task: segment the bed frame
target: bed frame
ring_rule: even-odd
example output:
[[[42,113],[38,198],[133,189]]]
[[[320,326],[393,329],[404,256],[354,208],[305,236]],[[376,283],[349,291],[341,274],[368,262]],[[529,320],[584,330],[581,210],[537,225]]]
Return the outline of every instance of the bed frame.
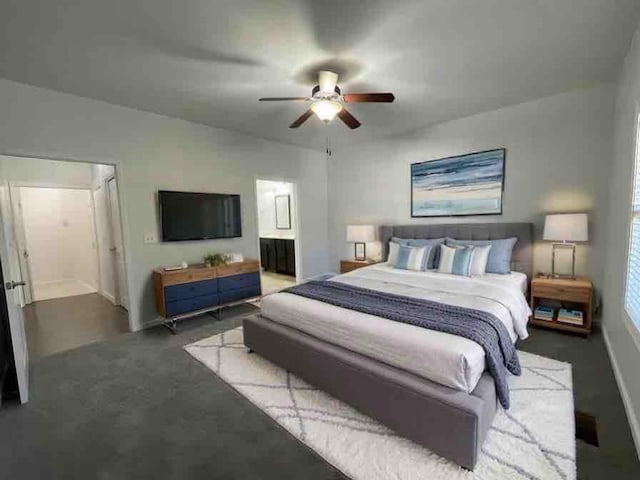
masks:
[[[311,336],[258,315],[254,315],[243,320],[245,345],[251,350],[386,425],[400,434],[467,469],[473,470],[481,451],[482,445],[496,412],[497,402],[494,381],[486,371],[471,394],[437,384],[421,377]],[[532,223],[478,223],[466,224],[391,226],[381,226],[381,237],[386,255],[388,241],[391,237],[410,238],[433,238],[448,237],[478,240],[504,238],[515,236],[519,239],[514,250],[512,269],[526,273],[530,279],[533,266],[532,257]]]

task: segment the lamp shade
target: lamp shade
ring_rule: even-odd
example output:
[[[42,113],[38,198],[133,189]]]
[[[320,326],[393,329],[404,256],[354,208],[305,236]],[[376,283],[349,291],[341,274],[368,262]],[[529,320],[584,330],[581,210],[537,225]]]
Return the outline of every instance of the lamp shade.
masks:
[[[571,214],[554,214],[546,215],[543,237],[543,240],[578,242],[588,241],[588,215],[585,213],[573,213]]]
[[[347,241],[352,242],[371,242],[375,241],[375,227],[372,225],[348,225],[347,228]]]

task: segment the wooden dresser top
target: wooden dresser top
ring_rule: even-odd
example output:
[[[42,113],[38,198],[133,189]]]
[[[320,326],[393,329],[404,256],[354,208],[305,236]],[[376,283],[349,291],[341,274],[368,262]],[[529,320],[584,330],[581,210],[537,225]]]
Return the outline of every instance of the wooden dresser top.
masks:
[[[192,265],[185,269],[167,270],[163,267],[159,267],[153,270],[153,274],[161,280],[163,285],[168,285],[184,283],[192,281],[204,280],[260,271],[260,265],[258,261],[253,259],[249,259],[241,262],[236,262],[221,266],[215,267],[207,267],[202,264]]]

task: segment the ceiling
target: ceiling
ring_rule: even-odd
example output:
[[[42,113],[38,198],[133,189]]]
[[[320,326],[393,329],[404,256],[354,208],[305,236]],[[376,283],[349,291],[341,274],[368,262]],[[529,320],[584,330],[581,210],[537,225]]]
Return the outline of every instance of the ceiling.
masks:
[[[335,146],[366,141],[577,88],[615,80],[640,18],[640,0],[378,0],[358,1],[334,0],[228,0],[0,0],[0,77],[261,137],[323,150],[328,135]],[[397,96],[394,104],[351,104],[348,108],[364,125],[352,132],[337,121],[327,127],[314,117],[296,131],[287,126],[306,109],[303,103],[258,103],[260,96],[306,96],[315,83],[316,71],[324,67],[340,72],[342,92],[391,91]]]

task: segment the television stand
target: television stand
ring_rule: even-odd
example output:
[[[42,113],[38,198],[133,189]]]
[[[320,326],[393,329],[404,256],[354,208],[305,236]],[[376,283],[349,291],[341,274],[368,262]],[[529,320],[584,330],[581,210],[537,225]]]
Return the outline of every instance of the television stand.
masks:
[[[153,279],[156,307],[159,314],[167,320],[163,324],[173,333],[177,333],[176,328],[177,322],[194,316],[216,312],[219,320],[221,308],[241,304],[261,296],[260,273],[260,268],[258,260],[247,260],[216,267],[206,267],[202,264],[178,270],[167,270],[163,268],[158,268],[153,271]]]

